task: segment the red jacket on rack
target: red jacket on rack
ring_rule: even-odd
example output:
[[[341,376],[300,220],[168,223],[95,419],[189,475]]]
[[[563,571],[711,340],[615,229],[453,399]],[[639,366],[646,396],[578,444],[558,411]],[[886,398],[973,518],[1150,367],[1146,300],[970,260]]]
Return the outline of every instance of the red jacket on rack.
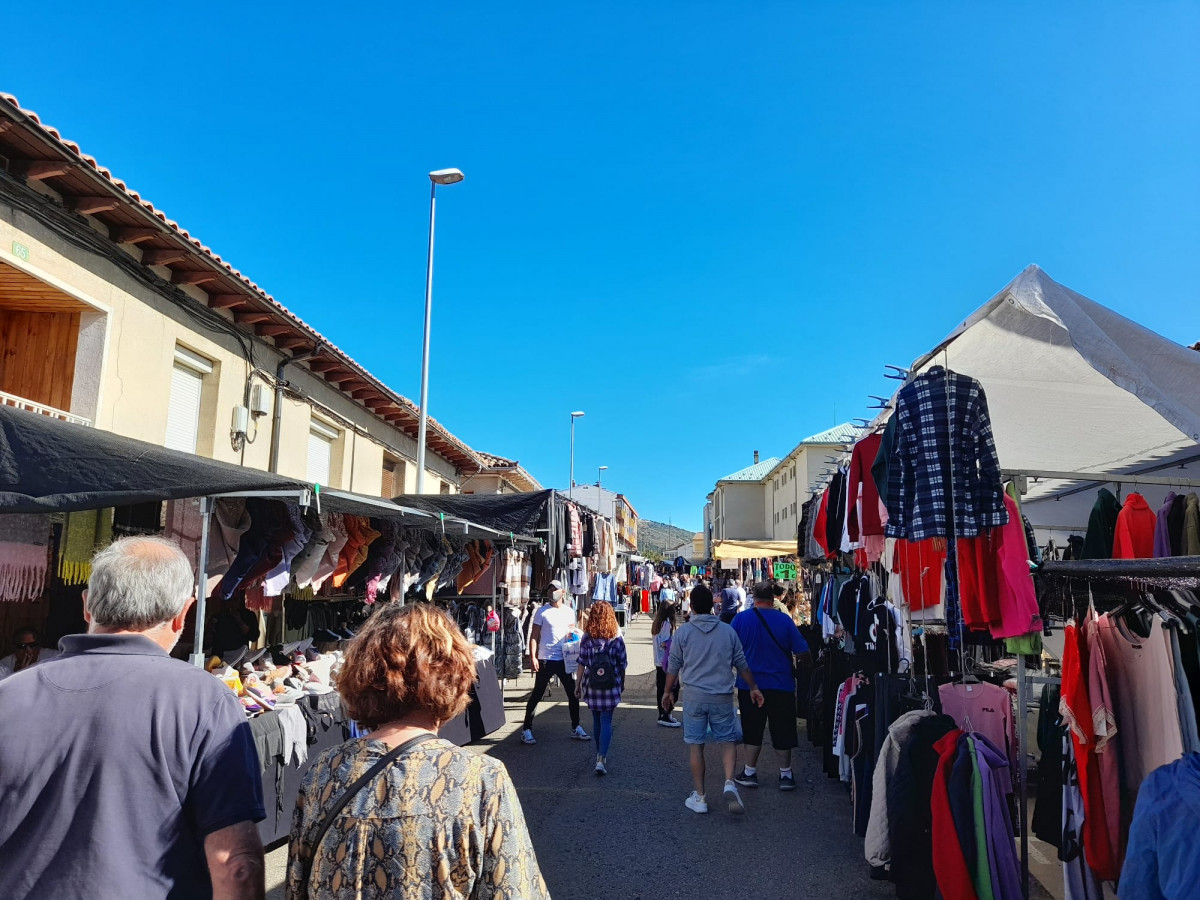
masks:
[[[955,729],[942,737],[934,746],[940,757],[935,775],[931,800],[933,863],[938,888],[944,900],[978,900],[972,879],[956,829],[950,804],[948,785],[950,775],[957,753],[959,738],[965,734],[962,730]]]
[[[871,471],[882,440],[881,434],[871,434],[856,443],[853,450],[848,477],[849,484],[848,493],[847,529],[850,542],[859,542],[864,535],[884,535],[884,528],[880,515],[880,500],[878,490]],[[857,507],[860,499],[862,509],[860,518]]]
[[[1154,534],[1157,518],[1142,495],[1135,492],[1127,496],[1123,508],[1117,518],[1113,554],[1113,558],[1126,559],[1154,558]]]

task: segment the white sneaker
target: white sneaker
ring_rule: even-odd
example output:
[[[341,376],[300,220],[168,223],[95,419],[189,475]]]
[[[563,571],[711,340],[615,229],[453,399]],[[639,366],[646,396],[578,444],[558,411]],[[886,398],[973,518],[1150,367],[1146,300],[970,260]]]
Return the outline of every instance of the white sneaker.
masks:
[[[536,744],[536,740],[533,735],[531,729],[524,729],[521,734],[521,742],[528,745]]]
[[[735,784],[731,781],[726,781],[723,793],[727,806],[727,810],[730,814],[739,815],[745,813],[745,808]]]
[[[700,796],[697,792],[693,791],[691,795],[685,800],[685,806],[694,812],[700,814],[706,814],[708,811],[708,805],[705,799]]]
[[[598,756],[595,765],[595,775],[602,776],[606,775],[606,768],[605,761],[603,757]]]
[[[572,738],[582,741],[587,741],[591,739],[589,734],[585,731],[581,725],[577,725],[572,731],[571,734]]]
[[[668,715],[667,717],[658,719],[657,724],[660,726],[671,728],[677,728],[681,727],[681,723],[679,721]]]

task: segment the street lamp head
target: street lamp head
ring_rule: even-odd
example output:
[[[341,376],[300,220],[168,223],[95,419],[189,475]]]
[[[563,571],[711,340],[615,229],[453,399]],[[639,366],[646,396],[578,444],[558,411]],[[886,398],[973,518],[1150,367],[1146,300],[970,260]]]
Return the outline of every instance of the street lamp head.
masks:
[[[571,413],[572,419],[585,416],[585,412],[581,411],[575,411]]]
[[[602,471],[608,470],[609,467],[605,465],[599,467],[599,470]]]
[[[449,168],[430,172],[429,177],[432,182],[438,185],[447,185],[457,183],[463,181],[465,176],[461,170],[454,168]]]

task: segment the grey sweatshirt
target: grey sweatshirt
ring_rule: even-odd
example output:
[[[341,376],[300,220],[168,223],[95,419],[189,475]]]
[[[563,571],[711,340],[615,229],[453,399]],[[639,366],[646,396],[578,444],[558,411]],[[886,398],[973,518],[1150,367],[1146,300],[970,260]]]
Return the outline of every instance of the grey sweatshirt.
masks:
[[[747,663],[741,642],[734,629],[714,615],[694,615],[690,621],[679,628],[672,641],[668,662],[668,672],[677,675],[688,690],[688,699],[698,702],[728,702],[735,688],[734,669],[747,669]]]

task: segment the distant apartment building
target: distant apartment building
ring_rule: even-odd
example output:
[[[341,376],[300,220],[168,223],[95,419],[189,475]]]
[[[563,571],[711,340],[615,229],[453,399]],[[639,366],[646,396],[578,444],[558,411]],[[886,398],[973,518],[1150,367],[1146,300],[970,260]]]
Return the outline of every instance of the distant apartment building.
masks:
[[[82,151],[7,95],[0,95],[0,401],[170,448],[376,496],[416,492],[418,409],[398,394]],[[429,421],[424,491],[453,493],[463,480],[497,468],[433,419]],[[510,484],[521,484],[520,472],[506,473]]]
[[[612,521],[619,542],[625,550],[631,553],[637,551],[638,529],[638,514],[625,495],[594,485],[577,485],[568,492],[574,500],[594,510]]]
[[[711,556],[713,543],[722,540],[754,540],[767,538],[764,482],[765,476],[780,462],[776,457],[760,460],[758,451],[754,451],[754,461],[752,465],[725,476],[717,481],[714,490],[708,496],[705,509],[706,543],[706,556]]]

